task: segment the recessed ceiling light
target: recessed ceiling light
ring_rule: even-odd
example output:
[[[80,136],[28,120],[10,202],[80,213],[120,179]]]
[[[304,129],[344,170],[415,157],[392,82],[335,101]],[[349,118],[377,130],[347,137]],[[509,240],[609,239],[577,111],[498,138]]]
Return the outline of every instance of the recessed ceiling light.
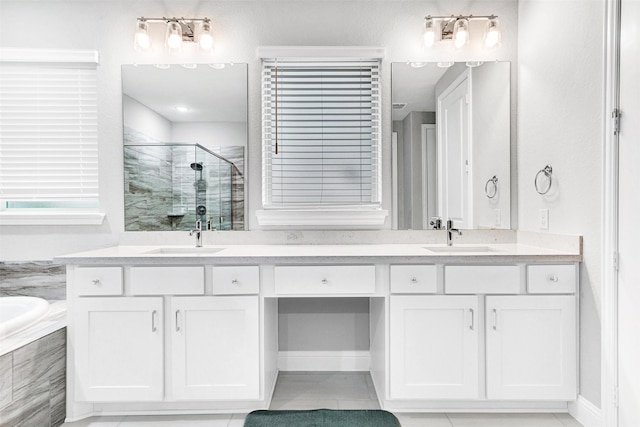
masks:
[[[178,111],[184,113],[189,112],[190,110],[190,108],[186,106],[175,106],[174,108]]]

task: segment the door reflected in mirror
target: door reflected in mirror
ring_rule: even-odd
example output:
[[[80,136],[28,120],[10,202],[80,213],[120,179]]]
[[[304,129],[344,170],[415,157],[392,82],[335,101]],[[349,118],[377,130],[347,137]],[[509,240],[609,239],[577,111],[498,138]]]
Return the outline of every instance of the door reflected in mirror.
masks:
[[[454,227],[460,229],[495,228],[510,229],[510,123],[511,111],[510,88],[510,64],[506,62],[489,62],[470,67],[463,62],[442,69],[437,63],[392,63],[392,102],[393,126],[392,149],[393,229],[429,229],[436,218],[453,220]]]
[[[125,231],[150,231],[191,230],[198,219],[218,230],[245,230],[245,157],[247,141],[247,64],[239,64],[211,67],[205,64],[191,66],[173,65],[122,65],[122,86],[124,137]]]

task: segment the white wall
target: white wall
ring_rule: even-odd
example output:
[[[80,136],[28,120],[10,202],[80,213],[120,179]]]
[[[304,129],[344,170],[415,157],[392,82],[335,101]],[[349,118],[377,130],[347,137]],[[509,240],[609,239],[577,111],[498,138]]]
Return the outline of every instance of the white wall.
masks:
[[[227,62],[248,63],[249,114],[248,145],[249,173],[248,221],[251,229],[258,228],[254,213],[261,206],[261,139],[260,62],[256,54],[257,46],[292,45],[328,45],[383,46],[387,53],[382,65],[383,137],[383,204],[390,209],[390,169],[391,112],[390,63],[411,60],[440,60],[492,59],[516,61],[517,3],[512,0],[482,1],[471,4],[466,0],[436,1],[369,0],[365,1],[260,0],[204,2],[193,0],[173,2],[118,0],[89,1],[71,0],[42,1],[32,0],[3,0],[0,4],[0,41],[4,47],[21,47],[71,49],[97,49],[101,56],[98,70],[99,142],[101,207],[106,213],[106,222],[100,227],[1,227],[0,260],[48,259],[60,254],[117,244],[124,229],[123,201],[122,128],[120,66],[134,61],[154,63],[166,58],[136,57],[131,46],[136,17],[143,16],[207,16],[212,19],[216,44],[213,62]],[[452,13],[499,14],[504,32],[503,46],[495,52],[478,51],[479,39],[474,39],[472,45],[464,51],[421,51],[424,16]],[[26,27],[37,31],[24,31]]]
[[[205,147],[210,148],[230,146],[245,146],[246,142],[247,124],[243,122],[173,122],[171,141],[176,142],[188,142],[197,143]]]
[[[154,141],[167,142],[171,141],[172,126],[171,122],[156,112],[129,96],[123,95],[123,108],[128,112],[123,118],[123,125],[151,137]]]
[[[519,0],[517,157],[519,230],[540,231],[538,219],[539,209],[549,209],[549,232],[584,235],[584,260],[580,272],[580,394],[597,406],[600,406],[600,346],[601,234],[602,208],[600,199],[602,174],[601,170],[603,145],[603,72],[604,0]],[[548,164],[553,167],[553,187],[547,196],[540,196],[534,189],[533,182],[536,172]]]

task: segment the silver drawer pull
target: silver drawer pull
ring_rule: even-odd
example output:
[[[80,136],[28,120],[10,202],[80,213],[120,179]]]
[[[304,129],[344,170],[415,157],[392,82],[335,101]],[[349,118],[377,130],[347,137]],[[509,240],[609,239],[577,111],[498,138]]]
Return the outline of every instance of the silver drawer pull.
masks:
[[[550,275],[548,279],[550,280],[548,281],[554,282],[554,283],[559,281],[559,278],[555,275]]]
[[[411,283],[415,284],[419,282],[418,281],[416,277],[415,276],[411,278]]]
[[[92,282],[94,286],[101,286],[100,280],[98,279],[93,279]]]
[[[156,320],[157,312],[158,311],[154,310],[152,312],[152,332],[155,332],[157,329],[156,324]]]
[[[233,285],[238,285],[239,283],[239,281],[238,280],[234,278],[234,280],[233,278],[231,282],[232,284]]]
[[[474,311],[471,307],[469,310],[470,311],[471,319],[470,330],[474,330],[475,324],[475,320]]]
[[[497,310],[495,309],[493,309],[493,316],[494,320],[493,325],[493,330],[496,330],[497,332],[497,325],[498,319]]]
[[[175,316],[175,320],[176,330],[178,332],[180,331],[179,320],[179,316],[180,310],[176,310]]]
[[[324,286],[325,285],[328,284],[328,280],[325,278],[323,278],[321,282]]]

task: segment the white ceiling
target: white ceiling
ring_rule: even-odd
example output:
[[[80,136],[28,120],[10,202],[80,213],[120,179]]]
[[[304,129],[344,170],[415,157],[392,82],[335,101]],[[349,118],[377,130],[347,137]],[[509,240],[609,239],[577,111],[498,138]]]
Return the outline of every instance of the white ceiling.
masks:
[[[122,70],[122,79],[123,93],[140,102],[172,122],[247,122],[247,64],[228,64],[222,69],[215,69],[205,64],[201,64],[194,69],[188,69],[180,65],[172,65],[167,69],[161,69],[153,65],[123,65]],[[188,107],[190,111],[185,113],[179,112],[174,108],[179,105]]]
[[[416,68],[409,64],[401,63],[392,63],[392,103],[406,103],[407,105],[403,110],[393,110],[393,121],[402,120],[412,111],[422,111],[435,112],[436,108],[435,93],[435,86],[438,81],[447,70],[447,68],[438,68],[435,63],[428,63],[422,67]]]

